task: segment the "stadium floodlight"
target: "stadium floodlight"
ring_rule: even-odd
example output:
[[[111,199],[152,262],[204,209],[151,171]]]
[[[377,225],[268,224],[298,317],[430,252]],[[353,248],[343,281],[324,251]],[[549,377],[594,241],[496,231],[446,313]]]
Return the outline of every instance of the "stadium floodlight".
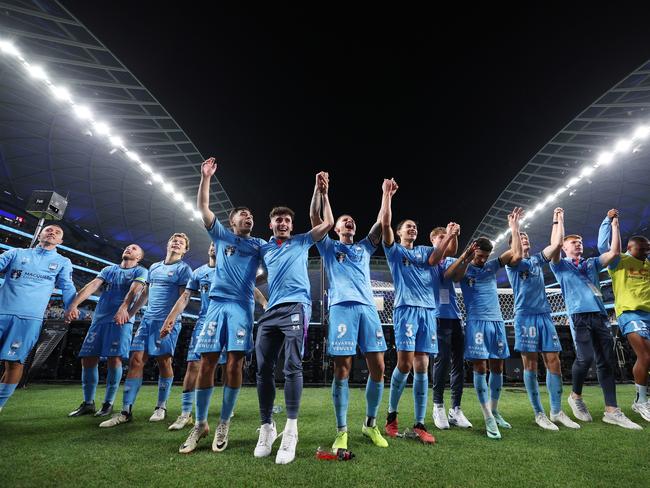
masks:
[[[1,51],[5,54],[11,55],[16,57],[20,56],[20,52],[16,46],[12,43],[8,41],[4,40],[0,41],[0,51]]]
[[[113,147],[118,148],[124,145],[122,139],[116,136],[110,136],[109,139],[110,142]]]
[[[632,141],[628,139],[622,139],[618,141],[617,142],[614,148],[614,151],[618,153],[624,153],[629,151],[632,147]]]
[[[568,182],[567,187],[571,187],[576,185],[580,180],[582,178],[575,176],[577,177],[572,177]]]
[[[73,106],[73,110],[76,116],[84,120],[89,120],[93,118],[92,113],[88,107],[84,105],[76,105],[76,104]]]
[[[65,101],[69,103],[73,102],[72,101],[72,97],[68,90],[64,87],[57,86],[55,85],[51,85],[50,88],[52,92],[56,99]]]
[[[550,194],[552,195],[548,195],[544,201],[544,204],[547,205],[553,202],[557,197],[555,194]]]
[[[641,125],[637,128],[634,133],[633,138],[636,139],[645,139],[650,133],[650,127]]]
[[[614,154],[610,152],[604,152],[599,155],[599,156],[597,160],[597,164],[600,165],[606,165],[610,164],[613,160],[614,158]]]
[[[140,158],[139,154],[132,151],[128,151],[125,153],[128,158],[135,162],[140,162]]]
[[[596,169],[592,166],[588,166],[583,168],[580,174],[580,177],[583,177],[591,175],[595,170]]]
[[[152,180],[157,183],[162,184],[165,179],[160,175],[155,173],[151,166],[142,162],[139,155],[125,146],[121,138],[112,135],[110,126],[103,122],[95,121],[93,113],[88,106],[74,103],[73,95],[66,88],[58,86],[49,79],[45,70],[42,66],[32,64],[23,58],[18,48],[10,41],[6,39],[0,39],[0,53],[16,57],[26,71],[34,78],[42,81],[49,90],[55,99],[65,101],[71,104],[73,112],[79,119],[89,121],[92,125],[92,131],[87,128],[84,133],[92,137],[94,132],[107,137],[112,147],[110,154],[114,154],[117,149],[121,150],[129,159],[137,163],[142,171],[151,175]],[[183,204],[187,210],[194,213],[194,217],[200,218],[200,216],[186,200],[184,195],[175,192],[174,187],[168,183],[164,183],[161,188],[166,192],[172,194],[175,200]]]
[[[101,135],[109,136],[110,134],[110,129],[106,123],[102,122],[97,122],[94,124],[94,128],[97,133]]]
[[[32,65],[26,64],[26,68],[29,74],[36,79],[43,80],[47,80],[47,75],[45,71],[42,66],[38,65]]]
[[[199,219],[203,218],[202,217],[202,213],[197,210],[194,210],[193,213],[194,218]]]

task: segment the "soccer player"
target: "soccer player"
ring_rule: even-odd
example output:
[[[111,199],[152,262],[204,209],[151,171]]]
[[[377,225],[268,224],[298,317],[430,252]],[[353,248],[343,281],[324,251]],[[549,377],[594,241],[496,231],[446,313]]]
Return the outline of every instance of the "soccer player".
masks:
[[[433,276],[431,268],[440,262],[449,243],[457,235],[459,228],[456,224],[450,223],[447,228],[446,237],[438,248],[414,245],[417,235],[417,225],[415,221],[408,219],[398,223],[395,234],[391,226],[392,214],[392,198],[399,187],[394,180],[384,180],[381,213],[381,221],[384,250],[393,279],[395,292],[393,317],[395,342],[397,350],[397,365],[393,370],[390,387],[388,413],[385,428],[386,435],[395,438],[398,434],[398,405],[410,372],[414,369],[413,391],[415,411],[415,420],[413,431],[421,442],[432,445],[436,440],[427,430],[424,424],[427,408],[429,355],[438,353],[436,328],[435,299],[433,292]]]
[[[79,355],[82,365],[82,388],[84,400],[77,409],[67,416],[74,417],[91,414],[101,417],[110,415],[123,371],[121,358],[128,358],[132,337],[133,315],[128,312],[146,285],[147,277],[147,270],[138,264],[144,256],[143,250],[136,244],[131,244],[124,249],[120,265],[107,266],[91,281],[80,290],[71,304],[68,316],[69,320],[77,320],[79,313],[78,306],[103,286],[102,294],[97,304],[93,320],[82,345]],[[98,383],[98,365],[100,357],[108,359],[105,398],[101,409],[95,414],[95,394]]]
[[[637,357],[633,370],[636,392],[636,397],[632,405],[632,410],[638,413],[645,421],[650,421],[650,405],[647,395],[648,372],[650,368],[650,262],[647,257],[650,250],[650,243],[647,237],[638,235],[630,237],[627,246],[627,252],[614,259],[608,266],[608,271],[612,279],[612,284],[615,297],[615,308],[619,329],[631,345]],[[600,253],[608,252],[613,227],[619,228],[613,224],[614,220],[618,221],[618,210],[612,208],[601,225],[598,242]]]
[[[347,415],[349,396],[348,380],[357,343],[365,357],[369,373],[366,386],[366,419],[361,430],[377,447],[387,447],[388,443],[382,436],[376,424],[376,418],[383,391],[384,355],[386,345],[381,324],[372,293],[370,278],[370,258],[381,241],[381,225],[379,221],[374,224],[365,238],[355,244],[356,223],[350,215],[344,214],[337,219],[334,229],[340,239],[336,240],[326,236],[316,245],[323,259],[329,285],[328,294],[329,317],[328,342],[328,352],[334,361],[334,376],[332,384],[332,394],[337,424],[337,433],[332,450],[348,449]],[[320,216],[321,190],[320,176],[318,174],[310,210],[311,223],[314,228],[323,222]]]
[[[197,342],[197,338],[202,329],[209,304],[209,291],[214,279],[216,261],[214,243],[211,243],[208,250],[208,262],[193,271],[183,293],[178,299],[166,319],[161,331],[161,338],[163,338],[173,330],[179,316],[186,308],[193,293],[200,295],[201,304],[198,318],[195,323],[187,353],[186,361],[187,365],[183,383],[183,387],[181,399],[181,415],[169,426],[169,430],[180,430],[193,421],[191,415],[195,398],[196,382],[198,378],[200,355],[194,351]]]
[[[124,384],[122,412],[99,424],[103,428],[112,427],[132,421],[132,409],[143,380],[143,367],[150,356],[155,358],[159,368],[158,401],[149,421],[156,422],[164,420],[166,415],[166,403],[169,397],[173,380],[172,359],[181,326],[180,321],[177,321],[171,333],[161,340],[160,332],[166,318],[179,297],[184,291],[192,272],[190,266],[181,259],[190,247],[189,237],[182,233],[173,233],[167,244],[165,260],[153,264],[149,269],[147,285],[133,306],[132,312],[136,313],[145,301],[148,300],[147,307],[131,345],[130,351],[129,370]]]
[[[325,237],[334,224],[334,220],[328,198],[328,174],[320,173],[324,182],[321,186],[321,193],[324,221],[305,234],[292,235],[294,212],[286,207],[274,207],[270,213],[270,227],[274,235],[261,249],[264,264],[268,273],[268,289],[269,296],[267,310],[259,319],[255,348],[257,364],[257,385],[261,422],[260,433],[254,455],[259,458],[271,455],[273,443],[278,436],[272,413],[276,390],[275,383],[275,368],[280,351],[284,346],[285,360],[283,371],[285,378],[284,390],[287,420],[283,433],[283,438],[275,460],[276,464],[288,464],[294,460],[298,436],[297,421],[303,384],[302,369],[302,356],[311,313],[310,283],[307,268],[308,253],[311,246]]]
[[[551,309],[546,296],[543,269],[544,265],[560,254],[563,237],[559,223],[563,218],[563,209],[557,207],[554,211],[550,244],[538,254],[530,255],[530,243],[527,233],[520,231],[520,222],[523,212],[521,208],[515,208],[509,216],[511,260],[505,268],[513,290],[515,305],[514,327],[515,331],[515,350],[520,352],[524,368],[524,382],[535,416],[535,421],[543,430],[558,431],[557,423],[573,429],[579,429],[580,425],[569,418],[561,409],[562,382],[561,367],[559,356],[561,345],[550,313]],[[546,415],[540,399],[538,379],[538,356],[540,352],[547,370],[546,383],[551,405],[550,420]]]
[[[0,381],[0,412],[14,392],[23,372],[23,363],[38,339],[45,311],[55,286],[62,292],[64,306],[68,309],[75,295],[76,290],[72,281],[72,265],[69,259],[57,253],[56,248],[63,240],[63,229],[57,225],[48,225],[39,233],[37,247],[24,249],[11,249],[0,255],[0,272],[4,272],[4,282],[0,288],[0,360],[4,361],[4,373]]]
[[[215,158],[210,158],[202,164],[200,183],[197,196],[197,206],[202,215],[203,222],[214,243],[216,258],[215,277],[210,289],[210,302],[203,327],[197,338],[195,352],[201,356],[196,396],[196,423],[185,442],[181,446],[178,452],[189,453],[195,449],[200,439],[208,435],[209,431],[207,420],[209,406],[214,387],[214,374],[222,349],[228,350],[221,412],[212,446],[213,452],[221,452],[227,448],[231,416],[241,388],[243,363],[246,353],[252,350],[254,291],[255,281],[260,262],[260,250],[264,240],[250,236],[254,222],[252,212],[246,207],[236,207],[230,213],[229,219],[231,230],[226,229],[218,220],[209,207],[210,182],[217,169]]]
[[[445,279],[450,279],[460,283],[467,315],[465,331],[465,358],[473,363],[474,385],[485,421],[487,438],[496,439],[502,438],[498,427],[511,428],[510,424],[504,419],[498,409],[498,404],[502,388],[504,359],[509,357],[505,326],[501,313],[497,290],[496,272],[509,262],[511,253],[507,251],[498,258],[488,260],[493,250],[493,244],[485,237],[478,237],[445,272]],[[486,377],[488,362],[490,371],[489,386],[489,397]]]
[[[464,379],[464,331],[453,280],[445,279],[444,273],[456,260],[453,256],[457,253],[458,240],[456,235],[448,245],[448,256],[432,268],[434,294],[437,306],[436,310],[437,324],[438,352],[432,366],[433,388],[433,409],[432,416],[437,429],[448,429],[450,424],[463,428],[471,428],[472,425],[465,416],[461,408]],[[430,241],[434,248],[440,247],[447,234],[447,229],[443,227],[435,227],[430,234]],[[446,414],[444,403],[444,388],[448,377],[450,380],[452,406]]]
[[[582,236],[573,234],[565,236],[563,240],[563,250],[566,255],[565,259],[558,256],[551,261],[551,269],[561,287],[570,319],[576,353],[576,357],[572,367],[572,391],[568,398],[568,402],[576,419],[590,423],[592,418],[582,396],[582,388],[591,364],[595,356],[598,380],[604,395],[606,409],[603,418],[603,422],[631,429],[641,429],[642,427],[628,419],[617,406],[614,370],[614,360],[613,341],[601,292],[599,277],[601,269],[610,265],[620,254],[620,237],[617,218],[612,221],[613,228],[611,249],[597,257],[583,258]],[[564,235],[563,220],[558,225]]]

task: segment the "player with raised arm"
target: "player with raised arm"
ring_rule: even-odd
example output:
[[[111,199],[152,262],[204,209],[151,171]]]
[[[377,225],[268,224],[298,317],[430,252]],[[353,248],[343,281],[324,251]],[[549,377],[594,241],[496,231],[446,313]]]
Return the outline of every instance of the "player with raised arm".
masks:
[[[381,240],[381,223],[376,221],[366,237],[355,243],[356,223],[352,216],[344,214],[337,219],[334,230],[340,239],[332,239],[327,235],[316,245],[323,259],[329,285],[328,294],[329,317],[328,324],[328,353],[334,359],[334,376],[332,384],[332,396],[337,424],[337,434],[332,447],[333,451],[348,448],[347,414],[349,398],[348,380],[357,345],[365,356],[369,373],[366,385],[366,418],[361,430],[377,447],[387,447],[388,443],[382,436],[376,424],[376,418],[383,391],[384,357],[386,345],[380,320],[373,298],[370,277],[370,259]],[[322,172],[317,178],[310,209],[312,227],[322,224],[320,214],[322,186],[327,184]]]
[[[631,408],[644,419],[650,422],[650,405],[647,394],[648,374],[650,367],[650,262],[648,258],[650,243],[647,237],[636,234],[627,241],[627,252],[614,259],[607,268],[612,280],[612,284],[615,297],[615,308],[619,329],[631,345],[637,357],[633,369],[636,393],[637,394]],[[613,228],[619,229],[613,222],[619,218],[617,209],[611,209],[604,220],[599,231],[598,246],[601,253],[608,252]]]
[[[323,210],[323,221],[306,233],[293,235],[294,212],[286,207],[276,207],[271,210],[269,226],[274,235],[262,248],[263,261],[268,273],[268,307],[259,320],[255,348],[257,364],[257,387],[261,421],[260,432],[254,456],[259,458],[269,456],[272,451],[272,445],[278,435],[272,413],[276,391],[275,382],[275,368],[280,351],[284,348],[285,360],[283,369],[285,380],[284,388],[287,419],[281,444],[277,453],[275,463],[286,464],[294,461],[298,435],[297,422],[303,386],[302,359],[311,312],[310,282],[307,269],[309,248],[315,243],[323,239],[335,223],[328,199],[328,175],[323,174],[326,184],[320,185]]]
[[[563,211],[560,207],[554,210],[550,244],[537,254],[530,255],[531,247],[528,234],[520,230],[520,221],[524,211],[520,208],[515,208],[508,218],[511,232],[509,241],[512,254],[510,261],[506,267],[506,271],[513,290],[515,309],[514,325],[515,333],[515,350],[521,353],[524,369],[524,382],[535,416],[535,422],[545,430],[558,431],[557,423],[573,429],[581,427],[571,419],[561,410],[562,378],[559,354],[561,347],[558,335],[551,316],[551,308],[546,295],[543,266],[561,253],[562,238],[560,222],[563,218]],[[546,384],[550,399],[550,420],[546,415],[540,399],[538,379],[538,357],[541,352],[546,369]]]
[[[551,268],[562,289],[566,306],[570,319],[576,354],[572,369],[572,391],[567,399],[576,419],[587,422],[592,421],[591,415],[582,397],[582,389],[591,364],[595,357],[598,380],[604,395],[605,407],[603,422],[631,429],[641,429],[642,427],[628,419],[617,406],[614,367],[614,347],[606,310],[602,298],[599,276],[601,269],[610,265],[620,254],[620,236],[617,218],[612,221],[613,226],[611,249],[596,257],[584,258],[582,237],[575,234],[568,235],[563,238],[563,249],[567,257],[556,256],[551,262]],[[564,236],[563,220],[559,222],[560,230]]]
[[[398,223],[395,234],[391,226],[392,216],[392,198],[399,187],[394,180],[384,180],[380,221],[382,226],[383,246],[393,279],[395,294],[393,317],[395,342],[397,350],[397,364],[392,373],[389,397],[389,405],[385,431],[391,437],[398,436],[398,405],[410,372],[414,371],[413,389],[415,417],[413,432],[421,442],[432,445],[436,440],[427,430],[424,424],[427,409],[429,356],[438,352],[436,326],[436,305],[433,290],[433,275],[430,269],[440,262],[449,244],[457,235],[459,228],[456,224],[450,223],[447,228],[446,237],[438,248],[414,245],[417,235],[417,225],[415,221],[408,219]]]
[[[489,260],[493,247],[491,241],[485,237],[478,237],[465,251],[445,272],[445,278],[460,282],[467,315],[465,331],[465,358],[473,363],[474,385],[485,421],[487,438],[501,439],[500,427],[510,429],[511,425],[503,418],[498,408],[498,404],[503,383],[503,371],[504,361],[509,355],[505,326],[501,312],[498,296],[496,274],[500,268],[509,263],[511,254],[509,250],[496,259]],[[488,383],[486,379],[488,364],[490,373],[488,394]]]
[[[207,417],[214,386],[214,375],[222,350],[226,348],[227,358],[221,410],[212,445],[213,452],[221,452],[227,448],[230,429],[230,421],[241,387],[243,362],[246,354],[252,350],[253,317],[255,280],[260,261],[260,251],[264,240],[250,236],[254,224],[253,215],[248,207],[235,207],[229,214],[230,229],[225,228],[209,208],[210,184],[218,165],[213,157],[202,163],[200,183],[197,196],[197,205],[206,229],[214,243],[216,256],[215,277],[210,289],[210,300],[204,324],[197,338],[195,352],[201,356],[196,396],[196,424],[179,450],[180,453],[189,453],[195,449],[200,439],[209,433]]]

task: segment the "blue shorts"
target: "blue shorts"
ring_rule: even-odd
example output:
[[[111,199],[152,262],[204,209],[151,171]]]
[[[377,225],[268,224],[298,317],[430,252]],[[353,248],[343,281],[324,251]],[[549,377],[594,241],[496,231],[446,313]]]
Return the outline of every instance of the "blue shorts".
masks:
[[[0,317],[0,360],[9,361],[16,361],[23,363],[38,340],[43,320],[41,319],[23,318],[13,315],[2,314]]]
[[[561,352],[561,347],[558,335],[553,322],[549,313],[529,314],[519,313],[515,315],[514,323],[515,331],[515,350],[521,352],[527,353],[542,352]]]
[[[143,351],[149,356],[153,357],[167,355],[173,356],[181,327],[180,322],[177,322],[171,332],[161,340],[160,335],[160,331],[166,319],[158,320],[145,319],[143,318],[137,331],[133,339],[130,349],[131,352],[139,351]]]
[[[510,354],[506,336],[505,323],[501,321],[467,320],[465,328],[465,360],[499,359],[509,358]]]
[[[79,353],[78,357],[120,357],[128,359],[131,342],[132,338],[133,324],[129,323],[119,326],[113,321],[100,323],[93,322],[89,328]]]
[[[638,334],[647,340],[650,340],[650,313],[641,311],[631,311],[622,313],[618,318],[618,325],[619,329],[623,335],[634,333]]]
[[[252,350],[253,346],[252,334],[253,328],[253,308],[251,304],[211,298],[202,330],[198,335],[195,350],[197,354],[212,352],[220,352],[224,349],[228,351],[241,351],[248,352]]]
[[[334,356],[351,356],[356,354],[357,343],[363,353],[370,352],[382,352],[386,350],[386,345],[382,328],[377,311],[375,307],[355,302],[345,302],[330,306],[329,312],[328,354]]]
[[[201,355],[195,351],[196,345],[198,341],[198,337],[200,334],[204,325],[204,322],[197,322],[193,330],[190,343],[188,347],[186,362],[200,361]],[[218,363],[219,365],[226,364],[227,360],[227,351],[223,348]]]
[[[395,308],[393,315],[395,343],[398,351],[412,351],[433,354],[438,354],[437,333],[437,321],[435,309],[405,305]]]

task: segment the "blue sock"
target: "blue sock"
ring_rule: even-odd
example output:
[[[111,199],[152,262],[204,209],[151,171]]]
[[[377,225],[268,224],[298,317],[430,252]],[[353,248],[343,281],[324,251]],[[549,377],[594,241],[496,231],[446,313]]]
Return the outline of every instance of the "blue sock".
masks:
[[[90,403],[94,402],[95,396],[96,391],[99,379],[98,366],[93,367],[89,368],[82,367],[82,386],[84,398],[85,403]]]
[[[490,396],[490,407],[493,413],[498,411],[498,403],[500,396],[503,383],[503,374],[498,374],[490,372],[489,380]]]
[[[558,414],[561,410],[561,399],[563,387],[562,384],[562,376],[552,373],[547,370],[546,382],[549,395],[550,399],[551,410],[551,414]]]
[[[476,370],[473,374],[474,385],[478,398],[480,404],[485,406],[488,402],[488,387],[485,374],[477,373]]]
[[[223,422],[229,421],[236,404],[239,393],[241,388],[232,388],[228,386],[224,386],[223,393],[223,397],[221,413],[220,419]]]
[[[374,382],[369,376],[368,378],[366,388],[366,416],[372,419],[377,417],[378,413],[379,406],[382,398],[384,386],[384,381]]]
[[[428,372],[418,373],[414,373],[413,392],[415,416],[415,424],[424,423],[426,414],[428,395]]]
[[[173,381],[173,376],[167,378],[159,377],[158,386],[158,399],[157,408],[166,408],[166,403],[169,398]]]
[[[331,389],[332,397],[335,413],[337,424],[337,428],[341,429],[347,426],[347,414],[349,399],[349,393],[348,378],[342,379],[338,379],[334,378]]]
[[[107,370],[107,380],[104,402],[107,403],[113,404],[115,400],[116,395],[123,372],[122,364],[114,368],[109,367]]]
[[[123,394],[123,411],[131,413],[131,408],[135,402],[137,396],[143,380],[141,376],[140,378],[127,378],[124,383]]]
[[[392,374],[391,379],[389,397],[389,413],[393,412],[397,412],[397,408],[402,394],[408,378],[408,373],[403,373],[396,367],[395,367]]]
[[[526,389],[528,394],[529,400],[535,413],[536,414],[545,412],[541,403],[539,391],[539,386],[537,378],[537,371],[524,370],[524,381]]]
[[[17,384],[0,383],[0,408],[4,407],[9,398],[11,397],[15,390],[17,386]]]
[[[210,387],[203,389],[196,389],[196,418],[197,422],[207,422],[208,411],[214,387]]]
[[[186,391],[182,392],[182,414],[190,414],[192,411],[196,396],[196,390],[192,390],[190,391]]]

